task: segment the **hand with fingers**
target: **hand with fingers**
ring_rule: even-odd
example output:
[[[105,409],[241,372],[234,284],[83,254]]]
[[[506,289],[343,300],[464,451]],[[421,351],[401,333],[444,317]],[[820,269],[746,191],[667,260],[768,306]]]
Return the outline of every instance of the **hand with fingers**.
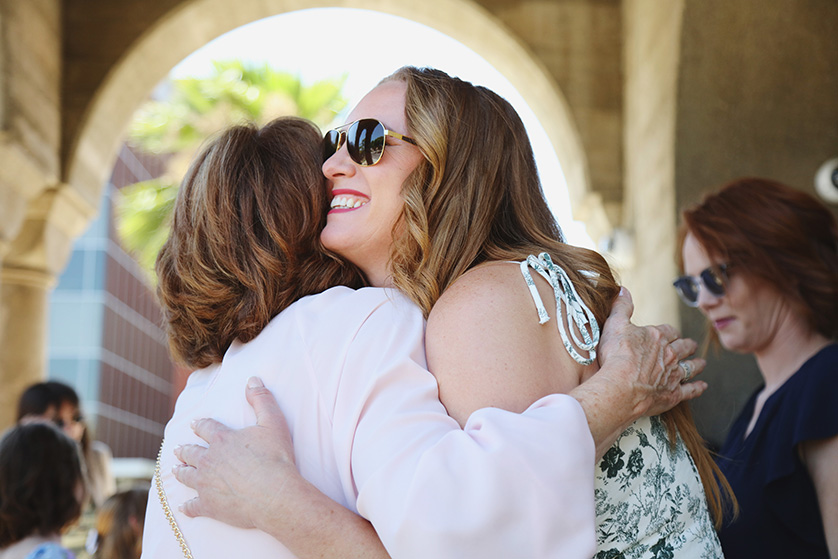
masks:
[[[689,357],[698,349],[695,341],[681,337],[677,329],[668,324],[639,327],[629,321],[634,306],[626,289],[623,294],[617,298],[609,318],[604,327],[600,351],[601,374],[612,375],[614,379],[627,387],[627,396],[631,397],[638,415],[657,415],[670,409],[679,403],[699,396],[708,387],[704,382],[685,383],[691,378],[702,371],[707,363],[702,359]]]
[[[594,376],[569,393],[580,402],[585,412],[599,453],[604,452],[627,426],[643,415],[658,415],[672,408],[681,402],[699,396],[708,386],[703,382],[685,382],[704,369],[706,362],[702,359],[689,359],[698,346],[693,340],[682,338],[674,327],[666,325],[640,327],[630,323],[634,305],[627,289],[623,288],[614,303],[612,311],[603,328],[598,352],[600,369]]]
[[[198,497],[183,504],[180,509],[189,517],[208,516],[237,527],[254,529],[265,513],[264,508],[276,505],[282,491],[277,491],[277,479],[302,481],[294,461],[293,445],[287,423],[272,394],[257,378],[248,380],[246,397],[256,413],[257,425],[238,430],[231,429],[212,419],[199,419],[194,422],[192,430],[210,446],[184,445],[175,449],[175,455],[182,463],[174,468],[175,476],[181,483],[198,491]],[[267,487],[272,487],[272,496],[264,494]]]

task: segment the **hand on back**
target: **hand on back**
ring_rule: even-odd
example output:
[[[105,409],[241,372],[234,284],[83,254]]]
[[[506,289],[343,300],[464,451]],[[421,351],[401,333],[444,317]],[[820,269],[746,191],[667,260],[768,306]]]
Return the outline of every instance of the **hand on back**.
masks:
[[[199,419],[194,422],[193,429],[197,435],[209,443],[209,447],[186,445],[176,448],[175,455],[184,463],[175,467],[175,477],[183,484],[196,490],[200,496],[183,504],[182,509],[187,516],[208,516],[237,527],[255,528],[266,507],[281,497],[281,493],[271,491],[266,493],[265,488],[276,487],[276,478],[286,476],[290,479],[300,478],[294,460],[293,445],[286,421],[271,392],[256,379],[248,381],[247,400],[253,406],[257,419],[256,425],[238,430],[231,429],[212,419]]]
[[[703,371],[706,362],[701,358],[687,359],[697,350],[697,343],[690,339],[681,338],[679,333],[672,325],[647,326],[639,327],[630,322],[633,306],[629,291],[623,288],[620,296],[616,299],[610,315],[604,326],[600,346],[599,356],[601,371],[597,375],[600,381],[606,380],[616,382],[625,387],[626,397],[630,397],[638,417],[644,415],[657,415],[670,409],[681,402],[701,395],[708,386],[703,382],[684,382]]]

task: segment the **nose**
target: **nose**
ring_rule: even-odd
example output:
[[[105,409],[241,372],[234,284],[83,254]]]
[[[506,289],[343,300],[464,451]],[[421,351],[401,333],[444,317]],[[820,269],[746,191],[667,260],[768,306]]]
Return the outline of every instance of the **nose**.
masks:
[[[701,284],[698,291],[697,305],[700,310],[706,313],[706,311],[717,306],[720,302],[722,297],[714,295],[707,287]]]
[[[355,171],[355,166],[348,153],[347,142],[343,142],[340,148],[322,164],[322,173],[327,179],[332,180],[338,177],[348,177],[354,175]]]

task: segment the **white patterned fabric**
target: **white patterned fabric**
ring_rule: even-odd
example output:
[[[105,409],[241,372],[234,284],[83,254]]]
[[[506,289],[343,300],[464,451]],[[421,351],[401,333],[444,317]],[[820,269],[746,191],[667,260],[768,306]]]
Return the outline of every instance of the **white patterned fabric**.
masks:
[[[531,268],[548,281],[553,289],[556,301],[557,316],[562,317],[564,303],[564,314],[569,326],[565,327],[565,321],[560,318],[557,319],[557,326],[565,348],[574,360],[583,365],[590,365],[596,357],[596,347],[599,341],[599,327],[594,315],[577,293],[567,274],[561,267],[554,264],[549,254],[545,252],[536,257],[531,255],[524,261],[520,263],[521,271],[535,303],[539,318],[539,323],[543,324],[549,321],[549,315],[544,306],[529,270]],[[588,358],[581,355],[577,349],[588,352]]]
[[[659,417],[643,417],[630,426],[606,453],[596,467],[595,496],[597,535],[597,552],[594,559],[720,559],[723,555],[707,506],[706,498],[698,471],[680,436],[676,440],[674,447],[670,444],[667,429]],[[572,342],[595,358],[599,332],[592,314],[580,299],[563,269],[543,253],[537,257],[531,256],[519,266],[538,310],[541,325],[550,320],[528,268],[532,267],[550,283],[554,291],[558,316],[566,315],[569,326],[575,324],[584,337],[581,341],[574,337]],[[564,345],[572,357],[580,364],[590,364],[592,360],[581,359],[562,327],[562,320],[557,320]],[[595,335],[587,337],[586,324]]]
[[[707,506],[705,494],[697,469],[679,435],[673,448],[670,444],[667,430],[660,417],[642,417],[628,428],[602,458],[596,469],[595,490],[597,533],[597,553],[594,559],[719,559],[723,554]]]

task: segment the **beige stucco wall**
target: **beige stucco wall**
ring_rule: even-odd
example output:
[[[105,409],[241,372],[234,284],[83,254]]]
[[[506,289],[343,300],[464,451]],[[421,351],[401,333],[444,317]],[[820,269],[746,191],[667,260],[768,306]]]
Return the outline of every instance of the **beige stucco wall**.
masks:
[[[624,3],[625,118],[623,141],[625,168],[624,202],[620,234],[614,238],[614,251],[626,264],[621,273],[624,284],[631,290],[635,303],[635,319],[642,324],[673,323],[677,321],[677,299],[670,286],[674,271],[675,241],[672,234],[675,226],[676,201],[674,196],[676,89],[683,1],[628,0]]]
[[[12,0],[1,0],[0,5],[0,157],[3,162],[0,169],[0,246],[4,255],[21,226],[27,202],[37,196],[38,192],[57,180],[59,169],[60,102],[59,95],[60,65],[60,16],[58,0],[34,0],[30,2],[16,2]]]
[[[516,35],[552,78],[569,106],[574,125],[579,131],[588,178],[584,192],[574,192],[571,184],[571,198],[575,217],[589,223],[589,231],[595,241],[607,233],[619,219],[623,185],[622,150],[623,103],[622,26],[621,2],[617,0],[561,0],[553,1],[529,0],[514,2],[485,0],[479,2]],[[528,89],[523,85],[522,94]]]

